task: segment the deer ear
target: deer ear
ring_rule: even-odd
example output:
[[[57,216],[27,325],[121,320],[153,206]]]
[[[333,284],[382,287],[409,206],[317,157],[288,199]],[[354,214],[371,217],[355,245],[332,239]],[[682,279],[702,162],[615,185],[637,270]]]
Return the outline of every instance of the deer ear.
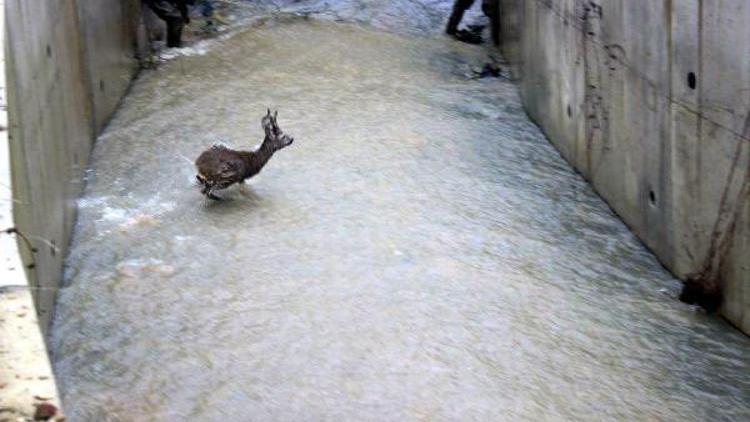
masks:
[[[267,116],[271,116],[271,112],[269,107],[267,110]]]

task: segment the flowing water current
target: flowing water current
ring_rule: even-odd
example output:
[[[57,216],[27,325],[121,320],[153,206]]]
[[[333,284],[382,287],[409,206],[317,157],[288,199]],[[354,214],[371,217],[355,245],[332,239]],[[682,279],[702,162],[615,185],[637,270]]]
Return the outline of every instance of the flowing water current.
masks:
[[[181,53],[140,76],[96,147],[49,343],[66,410],[70,421],[256,421],[743,420],[750,418],[750,341],[718,317],[708,316],[675,300],[680,286],[557,153],[523,111],[516,84],[503,79],[476,79],[471,70],[487,62],[489,47],[464,45],[438,35],[451,5],[448,1],[295,2],[255,4],[246,16],[265,15]],[[268,107],[279,110],[279,125],[297,141],[273,157],[266,168],[244,188],[230,188],[217,203],[203,198],[195,185],[192,159],[214,142],[250,149],[262,141],[260,119]]]

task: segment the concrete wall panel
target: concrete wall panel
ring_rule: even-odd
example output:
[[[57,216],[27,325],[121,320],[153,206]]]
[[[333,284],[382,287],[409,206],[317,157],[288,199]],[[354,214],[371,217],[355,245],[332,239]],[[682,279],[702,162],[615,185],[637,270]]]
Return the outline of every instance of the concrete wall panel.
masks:
[[[95,131],[100,132],[130,85],[131,80],[138,67],[138,60],[134,60],[139,50],[138,41],[138,20],[140,12],[137,2],[127,1],[78,0],[79,15],[84,23],[81,28],[86,66],[89,71],[88,80],[93,103]]]
[[[82,188],[84,172],[95,136],[111,115],[138,68],[137,52],[140,48],[137,41],[140,2],[136,0],[7,0],[6,5],[6,48],[9,103],[9,120],[13,189],[15,197],[14,218],[17,227],[31,239],[37,252],[32,254],[24,244],[19,245],[25,261],[35,265],[28,272],[31,284],[37,287],[35,297],[43,329],[47,326],[62,273],[63,263],[75,218],[75,202]]]
[[[83,186],[83,177],[95,136],[111,116],[138,68],[136,54],[146,48],[139,17],[140,0],[0,0],[4,13],[4,52],[8,101],[8,154],[0,154],[1,179],[11,178],[13,197],[5,199],[13,205],[13,226],[33,244],[3,242],[7,260],[0,283],[0,302],[7,312],[0,324],[0,344],[3,354],[0,382],[4,387],[0,405],[9,416],[19,420],[37,420],[40,404],[48,412],[54,409],[56,414],[51,420],[63,420],[56,389],[43,338],[50,320],[75,219],[76,201]],[[24,275],[21,265],[7,263],[19,261],[19,254],[27,271]],[[11,225],[4,209],[1,220]]]
[[[731,321],[750,333],[750,249],[748,245],[748,214],[750,190],[750,116],[750,3],[743,0],[706,1],[694,0],[499,0],[502,50],[514,65],[527,111],[566,158],[590,181],[597,191],[669,269],[682,278],[701,270],[710,262],[717,263],[726,301],[721,312]]]
[[[16,204],[14,211],[16,226],[33,240],[38,252],[32,256],[23,243],[21,249],[26,261],[35,263],[35,267],[28,272],[33,284],[47,289],[56,287],[60,276],[65,246],[69,240],[69,231],[75,214],[71,204],[81,185],[79,176],[84,168],[93,137],[90,124],[91,112],[85,82],[85,69],[81,60],[82,48],[78,35],[78,18],[75,1],[62,0],[53,2],[33,1],[7,1],[7,42],[10,139],[13,185]],[[36,296],[38,311],[43,321],[48,320],[54,300],[54,290],[44,290]]]

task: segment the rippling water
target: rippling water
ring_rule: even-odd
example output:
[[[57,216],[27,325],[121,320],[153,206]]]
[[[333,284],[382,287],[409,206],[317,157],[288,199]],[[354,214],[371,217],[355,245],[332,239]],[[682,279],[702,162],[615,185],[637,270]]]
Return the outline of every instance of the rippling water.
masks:
[[[270,0],[213,0],[218,21],[229,27],[240,25],[261,17],[270,16],[276,13],[292,14],[320,19],[363,24],[368,26],[395,32],[419,35],[439,33],[443,30],[453,4],[453,0]],[[464,23],[486,22],[479,9],[480,0],[476,0],[476,6],[466,12]],[[191,25],[195,28],[201,25]]]
[[[280,14],[220,41],[202,55],[178,57],[142,75],[97,145],[51,336],[53,359],[67,412],[71,421],[422,420],[740,420],[750,418],[750,341],[720,319],[706,316],[674,300],[680,286],[570,168],[523,113],[515,84],[497,79],[471,79],[469,69],[487,61],[487,50],[435,36],[397,35],[368,27]],[[193,181],[192,158],[217,140],[238,147],[252,147],[262,139],[259,121],[267,107],[278,108],[280,125],[298,140],[277,155],[247,189],[230,189],[222,202],[204,201]]]

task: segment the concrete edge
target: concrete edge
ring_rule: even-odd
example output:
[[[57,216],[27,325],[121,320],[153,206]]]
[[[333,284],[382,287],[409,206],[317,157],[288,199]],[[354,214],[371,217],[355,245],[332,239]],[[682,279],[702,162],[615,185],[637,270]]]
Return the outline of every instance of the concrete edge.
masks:
[[[6,80],[4,76],[0,81],[0,229],[0,248],[2,261],[0,265],[0,421],[63,420],[58,392],[34,303],[33,297],[22,261],[16,236],[13,232],[13,209],[14,200],[12,190],[10,158],[7,125],[8,125]],[[0,0],[0,38],[5,46],[5,0]],[[0,71],[5,76],[5,49],[0,51]]]
[[[34,306],[31,292],[28,287],[1,287],[0,292],[0,354],[0,422],[42,420],[64,421],[58,393],[44,340],[42,336]]]

